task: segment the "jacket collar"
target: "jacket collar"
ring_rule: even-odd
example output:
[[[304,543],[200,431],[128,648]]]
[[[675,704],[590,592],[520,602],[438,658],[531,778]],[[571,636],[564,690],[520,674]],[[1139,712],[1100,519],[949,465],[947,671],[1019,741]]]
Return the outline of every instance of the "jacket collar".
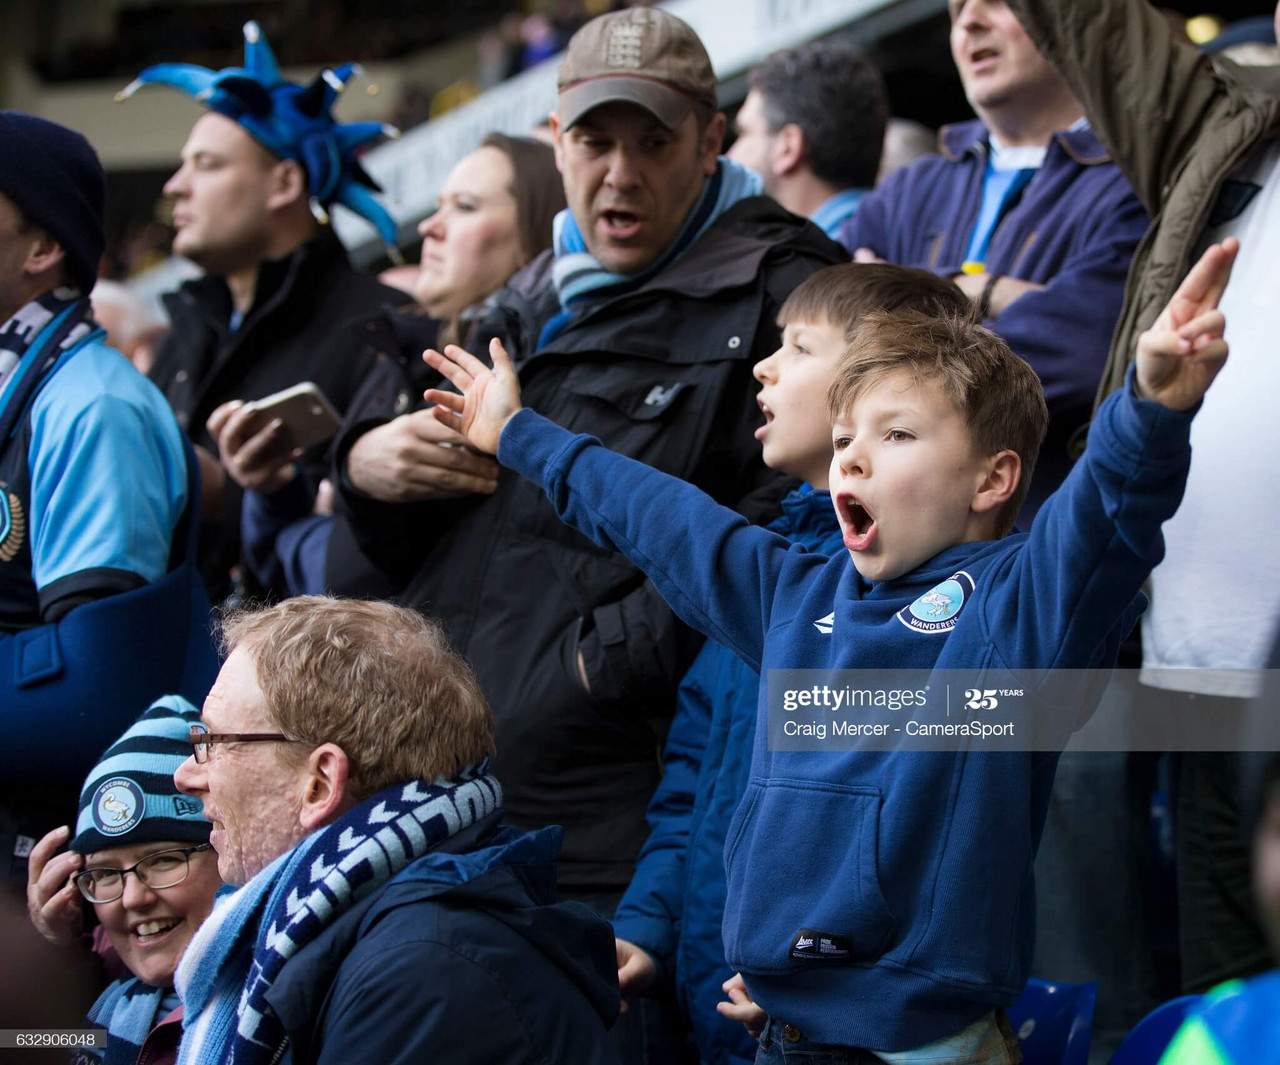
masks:
[[[1266,135],[1275,135],[1275,124],[1280,121],[1280,68],[1273,66],[1244,67],[1218,56],[1213,58],[1212,63],[1215,74],[1230,86],[1234,91],[1247,99],[1250,106],[1260,108],[1267,119]]]
[[[281,258],[263,261],[260,265],[253,302],[240,328],[244,329],[265,313],[286,302],[294,292],[306,293],[322,275],[336,267],[349,265],[345,249],[332,230],[326,227],[316,236]],[[166,299],[166,305],[172,310],[177,305],[185,305],[195,309],[211,321],[220,335],[228,333],[232,304],[229,288],[222,277],[206,275],[187,282],[181,287],[173,300]]]
[[[973,154],[985,159],[990,150],[989,130],[979,119],[944,126],[939,132],[939,148],[944,157],[953,162],[958,161],[967,154]],[[1110,155],[1090,126],[1083,129],[1059,131],[1053,135],[1052,141],[1057,143],[1070,158],[1083,165],[1095,165],[1111,161]]]

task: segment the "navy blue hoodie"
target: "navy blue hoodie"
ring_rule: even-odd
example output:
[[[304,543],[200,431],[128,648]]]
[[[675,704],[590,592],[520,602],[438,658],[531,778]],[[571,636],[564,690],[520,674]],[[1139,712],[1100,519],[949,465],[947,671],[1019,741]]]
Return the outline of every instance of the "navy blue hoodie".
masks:
[[[1178,507],[1188,466],[1190,417],[1135,398],[1127,388],[1101,406],[1084,456],[1026,534],[951,546],[901,578],[872,584],[859,575],[846,551],[833,558],[811,553],[715,504],[694,487],[607,451],[589,436],[573,436],[527,409],[512,419],[501,437],[498,460],[542,484],[562,519],[641,566],[681,617],[758,668],[1080,668],[1108,665],[1141,609],[1141,584],[1164,552],[1160,526]],[[728,894],[724,933],[727,960],[742,972],[754,999],[773,1016],[797,1026],[816,1042],[905,1051],[956,1033],[994,1007],[1015,1002],[1028,976],[1034,937],[1033,861],[1056,762],[1054,754],[971,752],[771,752],[766,747],[767,728],[759,718],[750,781],[726,842]],[[911,604],[962,570],[973,583],[950,628],[919,631],[898,618]],[[802,927],[836,932],[854,945],[842,964],[792,959],[791,944]]]
[[[663,757],[663,776],[646,812],[652,830],[637,860],[635,875],[613,917],[615,934],[650,951],[660,962],[666,976],[673,977],[678,1000],[693,1032],[701,1065],[742,1065],[754,1061],[756,1044],[740,1022],[723,1017],[714,1007],[726,997],[720,986],[735,973],[725,959],[722,935],[726,890],[723,854],[726,836],[747,785],[754,741],[760,677],[728,648],[708,640],[682,681]],[[791,492],[781,503],[783,514],[766,527],[794,543],[821,552],[843,551],[842,535],[829,492],[805,487]]]

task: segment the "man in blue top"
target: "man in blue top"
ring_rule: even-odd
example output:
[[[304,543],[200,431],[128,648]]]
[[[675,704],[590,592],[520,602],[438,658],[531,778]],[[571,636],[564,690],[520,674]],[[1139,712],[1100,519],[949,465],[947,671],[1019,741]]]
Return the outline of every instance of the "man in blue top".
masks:
[[[156,582],[170,571],[175,531],[188,502],[188,473],[181,433],[163,395],[103,340],[105,334],[92,319],[88,298],[103,248],[104,175],[93,148],[78,133],[28,114],[6,110],[0,116],[0,314],[0,652],[0,707],[17,715],[35,712],[18,695],[30,696],[40,678],[24,671],[39,650],[27,637],[42,625],[61,622],[82,606]],[[0,807],[0,845],[17,870],[33,842],[58,823],[57,799],[37,794],[34,786],[7,792]],[[56,797],[74,803],[75,782],[111,738],[91,729],[117,734],[132,714],[118,720],[111,716],[113,670],[100,674],[105,697],[81,735],[65,736],[67,794]],[[31,756],[21,731],[29,722],[7,718],[0,744],[15,760]],[[69,642],[64,629],[60,655],[94,657],[92,642]],[[52,705],[73,698],[50,688]],[[26,649],[21,664],[12,664],[18,645]],[[13,783],[8,761],[3,776]]]
[[[847,552],[824,557],[747,523],[691,486],[613,453],[521,407],[519,382],[499,341],[492,344],[493,369],[457,347],[427,357],[463,393],[430,390],[438,418],[465,433],[474,446],[539,483],[564,520],[640,565],[678,613],[757,668],[1082,669],[1110,666],[1142,606],[1141,585],[1162,554],[1161,524],[1177,509],[1189,465],[1191,416],[1226,358],[1221,298],[1239,243],[1212,246],[1140,343],[1136,373],[1100,410],[1084,456],[1026,534],[1009,535],[1048,423],[1043,393],[1035,374],[992,333],[966,320],[887,314],[867,316],[828,395],[833,447],[829,484]],[[1013,1065],[1017,1041],[998,1009],[1017,1000],[1027,977],[1034,937],[1033,861],[1057,758],[1051,751],[770,750],[767,727],[758,727],[748,788],[726,842],[725,955],[745,979],[745,991],[768,1014],[756,1062],[782,1063],[796,1055],[855,1061],[865,1050],[891,1063],[941,1059],[957,1065]],[[1083,697],[1067,709],[1036,701],[1057,726],[1069,726],[1093,708]],[[920,616],[947,591],[949,615],[926,623]]]
[[[840,240],[859,261],[885,260],[949,275],[970,295],[981,316],[1041,377],[1050,413],[1050,428],[1019,524],[1027,529],[1043,499],[1060,483],[1073,462],[1075,438],[1090,415],[1114,324],[1120,311],[1128,266],[1148,218],[1124,177],[1087,124],[1082,107],[1060,75],[1035,48],[1003,0],[950,0],[952,54],[977,120],[945,127],[940,134],[941,155],[930,156],[895,174],[866,198],[841,233]]]
[[[736,138],[727,156],[760,174],[766,193],[791,212],[808,217],[833,240],[856,211],[862,198],[875,183],[888,119],[888,97],[881,74],[871,61],[851,46],[838,40],[821,40],[772,53],[749,73],[750,90],[735,119]]]

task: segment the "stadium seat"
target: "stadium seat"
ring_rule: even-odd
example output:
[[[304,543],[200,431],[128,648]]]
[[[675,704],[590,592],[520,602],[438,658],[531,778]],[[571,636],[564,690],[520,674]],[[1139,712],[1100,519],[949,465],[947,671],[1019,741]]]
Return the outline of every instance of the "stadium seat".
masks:
[[[1029,979],[1021,998],[1008,1012],[1012,1027],[1018,1035],[1025,1065],[1087,1065],[1097,993],[1097,982],[1075,984]]]
[[[1158,1006],[1138,1023],[1118,1048],[1110,1060],[1109,1065],[1155,1065],[1190,1011],[1201,998],[1197,995],[1189,995],[1173,999]]]

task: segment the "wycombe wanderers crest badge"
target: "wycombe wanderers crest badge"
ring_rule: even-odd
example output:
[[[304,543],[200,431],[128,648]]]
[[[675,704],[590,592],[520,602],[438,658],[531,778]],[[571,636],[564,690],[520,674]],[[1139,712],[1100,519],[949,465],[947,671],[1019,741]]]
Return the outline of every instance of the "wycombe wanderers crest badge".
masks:
[[[0,562],[11,562],[17,555],[26,539],[26,518],[21,502],[15,493],[10,491],[7,484],[0,482]]]
[[[932,589],[898,612],[897,617],[903,624],[917,632],[931,634],[947,632],[954,629],[959,615],[974,591],[974,581],[968,573],[960,571]]]

